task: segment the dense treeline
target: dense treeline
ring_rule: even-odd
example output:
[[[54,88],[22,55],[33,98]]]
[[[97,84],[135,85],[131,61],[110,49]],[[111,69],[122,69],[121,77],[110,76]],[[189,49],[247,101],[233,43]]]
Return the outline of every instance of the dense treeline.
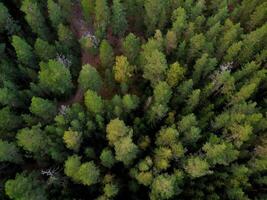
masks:
[[[0,0],[0,189],[1,199],[29,200],[116,199],[142,199],[161,200],[165,199],[242,200],[267,200],[267,45],[267,0],[70,0]]]

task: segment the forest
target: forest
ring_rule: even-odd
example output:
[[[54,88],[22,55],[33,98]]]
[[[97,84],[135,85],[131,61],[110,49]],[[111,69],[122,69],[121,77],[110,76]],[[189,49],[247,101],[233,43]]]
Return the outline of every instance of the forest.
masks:
[[[267,0],[0,0],[0,200],[187,200],[267,200]]]

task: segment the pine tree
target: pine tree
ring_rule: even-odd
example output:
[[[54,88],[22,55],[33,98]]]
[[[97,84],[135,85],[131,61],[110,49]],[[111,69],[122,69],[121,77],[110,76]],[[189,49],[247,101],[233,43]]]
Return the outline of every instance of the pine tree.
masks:
[[[131,64],[135,64],[139,62],[137,60],[139,53],[141,47],[140,40],[140,39],[133,34],[134,33],[129,33],[124,39],[122,43],[122,49],[123,53],[127,58]]]
[[[95,21],[94,26],[96,33],[96,35],[99,39],[103,39],[105,37],[108,25],[109,25],[110,13],[107,1],[105,0],[97,0],[95,4]]]
[[[9,107],[4,107],[0,109],[0,133],[1,131],[3,135],[5,133],[3,132],[8,132],[14,130],[15,130],[21,126],[22,125],[22,121],[21,117],[12,111],[11,110]]]
[[[44,153],[46,146],[46,139],[45,135],[41,129],[40,130],[40,125],[37,125],[30,128],[26,128],[22,129],[18,132],[16,137],[17,139],[18,146],[22,147],[25,150],[36,155],[37,156]]]
[[[59,24],[63,24],[65,21],[65,19],[62,11],[60,5],[55,2],[53,1],[55,0],[48,0],[47,3],[48,10],[49,16],[50,22],[51,20],[52,25],[56,30]]]
[[[34,56],[32,47],[23,39],[18,36],[13,36],[12,39],[12,45],[15,49],[17,56],[18,60],[23,64],[30,67],[35,68],[36,68],[35,63],[35,56]]]
[[[110,45],[107,40],[102,40],[101,44],[100,45],[99,55],[102,66],[106,68],[113,66],[114,60],[114,55],[112,47]]]
[[[197,178],[205,175],[210,173],[209,166],[209,164],[204,160],[199,157],[194,156],[190,156],[192,157],[189,157],[185,166],[184,167],[185,171],[191,176],[194,178]]]
[[[19,164],[19,163],[23,162],[23,160],[18,148],[15,143],[11,142],[7,142],[7,141],[0,140],[0,162],[8,162],[15,163]]]
[[[127,22],[126,17],[125,10],[122,3],[121,4],[120,0],[113,0],[112,11],[112,18],[111,22],[112,28],[114,34],[121,37],[125,35],[124,34],[127,28]]]
[[[186,71],[185,68],[183,68],[178,62],[174,62],[176,63],[171,64],[169,70],[167,72],[167,76],[166,80],[168,84],[172,87],[173,87],[177,86],[180,81],[184,79],[185,71]]]
[[[101,87],[102,83],[102,80],[98,72],[95,68],[88,64],[87,64],[83,66],[78,79],[78,82],[80,86],[83,90],[87,90],[90,89],[95,91],[99,91]]]
[[[49,100],[38,97],[33,97],[31,101],[31,104],[29,108],[31,113],[32,113],[41,118],[45,121],[49,121],[53,119],[55,116],[57,112],[57,109],[55,103]]]
[[[95,6],[95,2],[97,1],[93,0],[82,0],[81,3],[82,8],[83,12],[83,15],[87,23],[88,22],[92,22],[92,18],[94,13]]]
[[[150,54],[145,57],[146,61],[146,63],[143,67],[143,77],[148,80],[150,81],[152,86],[156,84],[160,81],[164,79],[166,73],[167,65],[166,59],[164,54],[157,50],[153,50]]]
[[[89,186],[98,183],[100,180],[100,172],[99,170],[93,161],[88,162],[84,163],[80,166],[77,176],[82,184]]]
[[[111,150],[107,149],[103,149],[100,156],[101,164],[106,167],[111,168],[114,164],[116,162],[113,154]]]
[[[116,62],[114,66],[113,65],[114,77],[115,75],[115,80],[120,83],[128,83],[133,75],[134,71],[134,66],[130,65],[127,59],[127,57],[123,56],[117,56],[116,58]]]
[[[25,13],[25,19],[30,26],[33,32],[37,34],[41,39],[48,40],[50,39],[50,36],[49,31],[45,22],[45,19],[41,11],[41,8],[37,1],[30,0],[23,0],[22,2],[21,11]]]
[[[46,41],[43,40],[39,38],[37,38],[36,42],[35,40],[34,51],[37,56],[38,56],[40,60],[45,61],[49,61],[47,60],[55,58],[56,54],[56,50],[54,46],[55,45],[50,44]]]
[[[66,147],[77,152],[79,150],[82,140],[81,135],[82,134],[76,131],[68,130],[69,131],[65,131],[64,134],[63,139],[66,144]]]
[[[89,89],[85,94],[85,104],[88,110],[93,113],[95,114],[99,114],[103,112],[104,103],[101,97],[97,95],[97,93]]]
[[[40,87],[48,93],[50,92],[56,95],[61,95],[70,93],[73,86],[69,69],[60,62],[55,60],[49,60],[48,63],[41,63],[40,66],[41,70],[39,72],[39,83]]]
[[[144,2],[145,14],[145,22],[147,30],[147,32],[149,35],[153,33],[156,29],[162,29],[166,25],[167,17],[167,9],[168,3],[167,1],[153,0],[147,0]],[[157,15],[154,14],[157,13]]]
[[[172,18],[172,27],[171,31],[175,32],[176,34],[176,40],[179,41],[181,40],[181,37],[186,27],[187,23],[187,17],[186,12],[184,8],[182,8],[180,7],[173,11]]]
[[[5,191],[8,196],[12,199],[34,199],[45,200],[49,199],[47,193],[43,184],[40,180],[36,172],[33,172],[29,174],[24,173],[16,175],[15,179],[9,179],[5,184]]]
[[[176,49],[178,41],[177,43],[177,37],[175,32],[173,31],[171,31],[169,30],[166,35],[166,39],[165,43],[167,54],[171,53],[174,49]]]

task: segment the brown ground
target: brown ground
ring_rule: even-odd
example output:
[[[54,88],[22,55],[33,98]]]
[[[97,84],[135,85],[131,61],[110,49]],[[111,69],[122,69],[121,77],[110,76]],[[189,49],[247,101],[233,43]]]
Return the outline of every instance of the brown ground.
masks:
[[[76,3],[73,7],[73,11],[70,23],[71,30],[72,30],[78,40],[88,33],[88,32],[93,34],[94,32],[93,25],[91,24],[86,23],[83,19],[82,11],[80,5]],[[87,64],[89,64],[94,67],[100,71],[101,71],[100,66],[100,60],[98,55],[95,55],[91,54],[87,51],[82,50],[81,55],[81,57],[82,65]],[[74,103],[79,103],[83,102],[84,92],[80,87],[78,87],[74,95],[72,95],[69,99],[65,101],[60,103],[59,106],[64,105],[68,106]],[[104,84],[100,92],[100,96],[101,96],[105,99],[111,99],[115,92],[115,90],[111,88],[105,83]],[[110,30],[108,30],[108,34],[107,38],[112,46],[114,46],[115,55],[116,54],[117,54],[119,50],[120,46],[120,41],[112,35]]]

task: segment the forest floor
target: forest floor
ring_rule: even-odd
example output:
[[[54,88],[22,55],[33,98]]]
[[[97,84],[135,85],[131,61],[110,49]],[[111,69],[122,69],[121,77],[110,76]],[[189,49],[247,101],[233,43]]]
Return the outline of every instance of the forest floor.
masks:
[[[71,30],[72,30],[77,40],[79,40],[84,36],[90,34],[90,35],[94,35],[94,29],[93,24],[88,23],[84,21],[83,17],[82,10],[79,4],[74,4],[76,5],[73,5],[72,15],[70,23]],[[81,52],[81,63],[82,65],[89,64],[97,69],[100,73],[104,73],[100,66],[100,62],[99,55],[94,55],[91,53],[82,49]],[[75,92],[70,98],[65,101],[60,103],[59,106],[63,105],[67,106],[71,105],[75,103],[81,103],[83,102],[84,94],[85,91],[79,87],[78,86]],[[119,55],[120,51],[121,41],[117,37],[113,37],[111,29],[109,28],[107,32],[107,39],[109,42],[114,48],[114,53]],[[104,81],[103,86],[99,93],[100,96],[104,99],[111,99],[114,95],[116,92],[116,90],[108,85],[109,84]]]

